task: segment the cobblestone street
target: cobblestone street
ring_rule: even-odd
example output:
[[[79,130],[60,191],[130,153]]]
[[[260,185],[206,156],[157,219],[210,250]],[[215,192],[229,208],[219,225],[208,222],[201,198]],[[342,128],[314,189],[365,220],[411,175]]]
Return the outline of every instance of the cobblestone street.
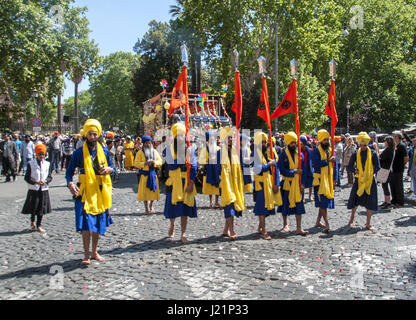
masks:
[[[313,228],[317,214],[312,202],[307,202],[302,226],[311,233],[305,237],[295,236],[295,217],[290,218],[292,233],[282,233],[282,219],[280,215],[268,218],[266,222],[273,241],[263,241],[257,233],[258,220],[252,212],[254,204],[252,194],[247,194],[248,209],[236,223],[237,241],[231,242],[221,237],[224,221],[223,210],[209,210],[209,196],[197,195],[198,219],[190,220],[188,227],[189,244],[183,245],[179,242],[180,224],[177,220],[174,242],[167,239],[169,222],[163,216],[165,196],[155,206],[157,214],[145,217],[143,204],[136,201],[137,181],[135,173],[122,174],[120,183],[114,186],[112,216],[115,224],[108,228],[107,234],[100,238],[99,252],[106,259],[103,263],[94,262],[88,267],[80,266],[83,255],[81,236],[75,232],[74,204],[66,185],[63,174],[55,175],[50,190],[53,213],[44,216],[42,227],[47,230],[46,234],[30,231],[30,217],[20,214],[28,188],[20,175],[16,183],[5,183],[2,177],[0,184],[0,299],[180,299],[263,299],[416,299],[416,212],[414,206],[407,204],[405,208],[375,213],[371,222],[376,229],[374,233],[364,230],[365,214],[363,207],[359,209],[356,222],[359,227],[351,230],[347,225],[351,213],[345,208],[350,189],[345,188],[336,193],[336,210],[329,210],[331,232],[327,235],[317,228]],[[382,203],[382,191],[379,187],[378,200]]]

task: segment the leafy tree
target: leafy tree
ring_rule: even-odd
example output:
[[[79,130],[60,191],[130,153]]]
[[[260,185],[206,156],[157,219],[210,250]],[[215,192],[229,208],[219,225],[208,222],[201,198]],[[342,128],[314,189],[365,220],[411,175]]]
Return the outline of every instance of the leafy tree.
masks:
[[[91,115],[101,121],[104,127],[108,128],[117,127],[126,127],[129,132],[134,132],[140,116],[139,108],[134,102],[131,95],[133,89],[132,76],[132,71],[138,66],[138,57],[128,52],[116,52],[104,58],[102,62],[91,79],[91,84],[90,89],[92,106]]]
[[[93,117],[92,111],[94,108],[92,100],[92,96],[90,90],[85,90],[80,93],[78,99],[78,105],[80,112],[80,123],[84,123],[88,118]],[[64,101],[63,108],[65,115],[70,116],[72,124],[74,122],[75,118],[73,118],[75,106],[75,97],[70,97]]]

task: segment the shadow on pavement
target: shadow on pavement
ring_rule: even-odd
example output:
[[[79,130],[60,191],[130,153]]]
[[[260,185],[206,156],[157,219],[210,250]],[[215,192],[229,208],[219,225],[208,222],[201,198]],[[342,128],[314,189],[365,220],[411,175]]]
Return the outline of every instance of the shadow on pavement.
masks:
[[[46,265],[24,269],[0,275],[0,281],[15,278],[29,278],[35,275],[43,275],[41,274],[53,275],[50,272],[52,267],[57,265],[63,268],[65,273],[70,272],[77,269],[85,269],[89,267],[81,265],[81,259],[74,259],[72,260],[66,261],[62,263],[57,262]]]
[[[416,217],[400,217],[402,218],[395,219],[394,222],[396,226],[401,227],[407,227],[416,226]]]
[[[26,230],[10,232],[6,232],[0,233],[0,237],[16,236],[17,235],[28,234],[34,232],[36,232],[29,229],[26,229]]]

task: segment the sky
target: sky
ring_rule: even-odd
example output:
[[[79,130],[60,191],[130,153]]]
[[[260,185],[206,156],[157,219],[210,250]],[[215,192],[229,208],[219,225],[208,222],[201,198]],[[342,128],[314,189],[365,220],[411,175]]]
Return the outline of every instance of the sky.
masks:
[[[176,4],[175,0],[110,0],[76,0],[74,4],[76,6],[89,8],[86,16],[90,23],[89,27],[91,31],[90,38],[95,40],[100,50],[99,55],[105,56],[118,51],[122,51],[133,52],[133,48],[139,38],[140,38],[147,32],[149,22],[153,20],[164,22],[168,22],[171,18],[169,12],[170,6]],[[64,100],[74,95],[74,86],[71,81],[65,80],[66,86],[64,96]],[[89,84],[88,79],[84,79],[79,86],[79,91],[83,91],[89,89]]]

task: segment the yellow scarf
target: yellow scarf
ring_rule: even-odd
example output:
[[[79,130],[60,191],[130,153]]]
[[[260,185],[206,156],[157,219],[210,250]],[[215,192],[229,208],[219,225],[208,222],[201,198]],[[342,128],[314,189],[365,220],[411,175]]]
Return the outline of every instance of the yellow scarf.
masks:
[[[333,166],[331,162],[327,167],[321,167],[321,174],[314,173],[314,177],[313,186],[319,186],[318,194],[324,196],[329,199],[334,199],[333,173]],[[317,148],[319,149],[321,161],[328,160],[327,153],[323,149],[321,145]],[[329,147],[328,153],[330,154],[333,150]]]
[[[282,199],[280,190],[276,193],[273,192],[273,177],[268,170],[261,175],[254,175],[255,185],[255,191],[260,191],[261,189],[260,183],[263,183],[264,189],[265,202],[265,206],[267,210],[273,210],[277,206],[282,206]],[[263,155],[259,155],[263,160],[263,164],[267,164],[267,160],[265,159]],[[275,152],[275,159],[278,163],[278,157]]]
[[[357,154],[357,168],[359,172],[357,176],[358,180],[358,189],[357,194],[360,198],[364,193],[364,190],[369,196],[371,193],[371,188],[373,183],[374,175],[374,168],[372,162],[372,154],[370,148],[367,147],[367,157],[365,165],[365,168],[363,169],[361,158],[361,147]]]
[[[221,180],[220,184],[221,192],[221,206],[225,207],[233,203],[235,210],[240,211],[244,211],[246,208],[245,204],[244,189],[244,182],[239,157],[233,147],[231,153],[232,165],[228,156],[228,147],[224,146],[221,153]]]
[[[112,206],[112,183],[110,175],[97,176],[94,171],[92,161],[87,143],[84,143],[83,148],[83,152],[84,168],[85,174],[79,176],[79,182],[81,183],[80,192],[82,195],[82,201],[84,204],[84,209],[87,214],[98,215],[103,213]],[[108,165],[104,151],[100,143],[97,143],[97,156],[100,167],[107,167]],[[102,191],[100,190],[100,186],[102,186]]]
[[[188,176],[186,171],[184,172],[181,171],[181,168],[179,168],[175,170],[169,170],[169,177],[166,182],[166,186],[172,186],[172,197],[171,201],[172,205],[177,205],[178,202],[182,202],[186,205],[190,207],[194,207],[195,201],[195,196],[197,193],[196,189],[195,184],[192,192],[191,193],[185,192],[188,185]],[[173,155],[173,160],[177,160],[177,154],[174,153],[174,148],[171,144],[170,149],[171,155]],[[182,184],[182,179],[185,179],[185,184]]]
[[[294,208],[296,207],[296,203],[300,203],[302,200],[302,196],[300,190],[300,175],[295,173],[294,177],[284,177],[284,181],[283,190],[288,191],[289,191],[289,198],[290,208]],[[299,161],[299,160],[295,153],[295,161],[293,161],[293,159],[288,149],[286,148],[285,152],[289,161],[289,168],[290,170],[294,170],[298,169]]]

